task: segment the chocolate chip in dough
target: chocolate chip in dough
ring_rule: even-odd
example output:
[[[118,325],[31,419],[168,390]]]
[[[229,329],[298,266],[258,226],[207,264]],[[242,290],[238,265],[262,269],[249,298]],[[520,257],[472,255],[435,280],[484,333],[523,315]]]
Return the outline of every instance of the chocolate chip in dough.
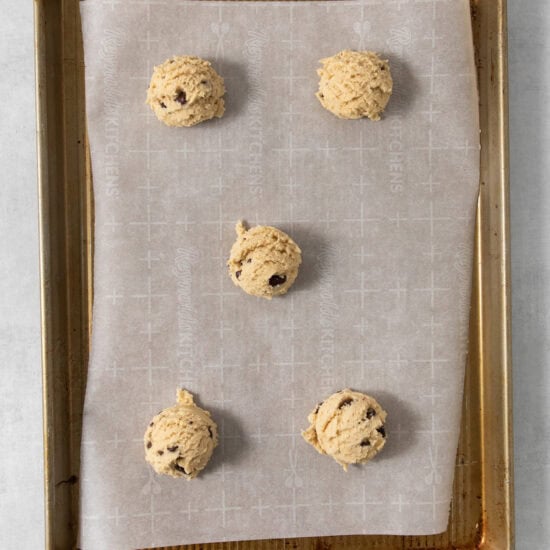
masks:
[[[174,100],[182,105],[185,105],[187,102],[186,94],[182,89],[178,94]]]
[[[384,426],[380,426],[377,430],[382,436],[384,439],[386,436],[385,428]]]
[[[367,419],[371,419],[372,417],[376,416],[376,412],[375,409],[371,408],[368,408],[366,412],[366,417]]]
[[[351,403],[355,400],[352,398],[346,398],[339,404],[338,409],[342,409],[343,407],[351,405]]]
[[[286,281],[286,276],[284,275],[279,275],[275,274],[270,277],[269,281],[269,285],[272,287],[278,286],[285,283]]]

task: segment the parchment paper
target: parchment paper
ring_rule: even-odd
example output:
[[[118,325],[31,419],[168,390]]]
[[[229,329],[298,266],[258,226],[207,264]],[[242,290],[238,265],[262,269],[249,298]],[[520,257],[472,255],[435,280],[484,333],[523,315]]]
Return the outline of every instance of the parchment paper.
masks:
[[[443,531],[447,525],[459,424],[466,345],[475,204],[478,184],[478,124],[472,42],[468,0],[299,2],[107,2],[87,0],[81,4],[86,58],[87,109],[95,191],[95,293],[92,352],[85,404],[82,475],[81,546],[87,550],[258,538],[348,534],[429,534]],[[347,386],[376,396],[388,412],[386,449],[370,464],[344,471],[333,461],[316,453],[300,436],[310,410],[327,395]],[[198,479],[188,482],[155,475],[144,460],[142,437],[150,417],[175,402],[176,387],[188,388],[219,424],[222,439],[210,465]],[[211,60],[227,84],[225,117],[188,129],[167,128],[156,120],[144,102],[152,67],[174,54],[194,54]],[[395,91],[382,122],[340,120],[321,108],[316,98],[318,60],[346,48],[375,50],[390,59]],[[273,225],[287,231],[303,249],[303,264],[297,283],[285,297],[270,301],[249,297],[233,285],[224,268],[238,219]]]

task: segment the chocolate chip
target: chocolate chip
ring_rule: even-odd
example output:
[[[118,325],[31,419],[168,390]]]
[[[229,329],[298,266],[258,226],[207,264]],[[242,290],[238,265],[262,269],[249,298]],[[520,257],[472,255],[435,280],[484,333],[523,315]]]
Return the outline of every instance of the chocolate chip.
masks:
[[[189,425],[192,425],[193,423],[193,421],[189,421]]]
[[[181,91],[180,91],[175,99],[175,101],[181,104],[181,105],[185,105],[187,102],[186,94],[183,90]]]
[[[338,409],[340,409],[346,406],[349,406],[355,400],[352,398],[346,398],[339,404]]]
[[[318,403],[314,412],[314,414],[317,414],[320,408],[323,403],[323,401],[319,403]]]
[[[205,85],[205,84],[209,83],[205,80],[201,80],[201,84]]]
[[[385,428],[384,426],[380,426],[377,430],[382,436],[384,439],[386,436]]]
[[[364,439],[363,439],[360,444],[361,447],[370,446],[371,444],[368,438]]]
[[[371,419],[372,417],[376,416],[376,411],[372,408],[368,408],[366,413],[366,417],[367,419]]]
[[[161,108],[166,109],[167,107],[164,102],[161,101],[160,104]]]
[[[151,427],[155,426],[154,425],[154,422],[152,422],[148,425]]]
[[[252,261],[252,260],[250,257],[248,260],[247,258],[247,263],[251,263]]]
[[[146,446],[148,449],[152,447],[152,442],[150,441],[148,441]]]
[[[238,280],[240,276],[242,272],[243,271],[239,270],[235,272],[235,276]]]
[[[164,454],[164,451],[160,450],[158,450],[157,453],[160,457],[161,456]]]
[[[208,431],[211,439],[212,437],[213,439],[213,433],[209,425],[208,427]]]
[[[169,447],[167,447],[167,450],[170,452],[176,452],[178,450],[178,446],[176,444],[175,446]]]
[[[177,463],[174,464],[174,469],[186,475],[188,475],[184,468]]]
[[[286,281],[286,276],[284,275],[279,275],[275,274],[270,277],[269,281],[269,285],[273,287],[278,286],[285,283]]]

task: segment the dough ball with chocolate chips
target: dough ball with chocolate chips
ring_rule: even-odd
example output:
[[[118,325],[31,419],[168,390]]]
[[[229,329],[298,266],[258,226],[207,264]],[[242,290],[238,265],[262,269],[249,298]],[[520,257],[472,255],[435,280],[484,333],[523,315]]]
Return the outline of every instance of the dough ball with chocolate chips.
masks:
[[[301,262],[301,250],[293,240],[285,233],[274,227],[266,226],[257,226],[247,230],[241,220],[236,226],[237,238],[231,249],[230,257],[227,263],[232,281],[248,294],[269,299],[275,296],[285,294],[295,281]]]
[[[159,120],[169,126],[188,127],[213,118],[222,116],[225,110],[223,96],[225,92],[224,81],[222,77],[218,75],[209,62],[197,57],[189,56],[175,56],[160,65],[155,67],[147,93],[147,102],[150,106]]]
[[[391,95],[393,84],[388,61],[381,59],[375,52],[343,50],[334,56],[320,60],[322,67],[317,71],[320,77],[319,90],[316,94],[323,107],[338,117],[345,119],[355,119],[366,117],[372,120],[379,120],[380,116],[387,104]]]
[[[209,412],[197,406],[194,402],[192,394],[186,390],[180,389],[177,393],[177,404],[162,411],[152,419],[144,435],[145,458],[157,473],[168,475],[178,478],[182,477],[188,480],[195,478],[205,467],[210,459],[214,449],[218,443],[217,425],[212,419]]]
[[[348,389],[344,389],[334,394],[318,405],[308,417],[310,425],[302,434],[303,438],[314,447],[319,453],[329,455],[347,471],[348,464],[356,464],[368,462],[382,449],[386,441],[385,421],[387,414],[381,407],[375,399],[365,394]]]

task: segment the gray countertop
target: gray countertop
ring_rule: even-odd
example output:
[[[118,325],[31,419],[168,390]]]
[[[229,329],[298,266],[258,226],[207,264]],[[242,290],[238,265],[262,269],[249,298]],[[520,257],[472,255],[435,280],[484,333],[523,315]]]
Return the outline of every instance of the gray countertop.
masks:
[[[550,169],[550,4],[547,0],[508,0],[509,8],[510,149],[511,181],[512,304],[515,461],[516,527],[518,549],[547,550],[550,546],[550,408],[547,396],[550,392],[550,189],[544,174]]]
[[[0,455],[0,549],[38,549],[44,546],[40,340],[36,163],[33,36],[33,3],[0,0],[0,65],[2,77],[0,84],[0,163],[3,181],[0,187],[0,364],[3,368],[0,383],[0,425],[3,431],[3,451]],[[550,539],[550,408],[546,397],[550,392],[550,209],[550,186],[545,185],[545,173],[550,166],[550,2],[546,0],[508,0],[509,20],[512,274],[516,527],[518,549],[547,550]]]
[[[0,0],[0,139],[0,170],[2,181],[0,185],[0,366],[0,421],[4,451],[0,456],[0,549],[39,549],[44,547],[43,494],[42,483],[43,473],[39,295],[36,160],[33,2],[15,2]]]

